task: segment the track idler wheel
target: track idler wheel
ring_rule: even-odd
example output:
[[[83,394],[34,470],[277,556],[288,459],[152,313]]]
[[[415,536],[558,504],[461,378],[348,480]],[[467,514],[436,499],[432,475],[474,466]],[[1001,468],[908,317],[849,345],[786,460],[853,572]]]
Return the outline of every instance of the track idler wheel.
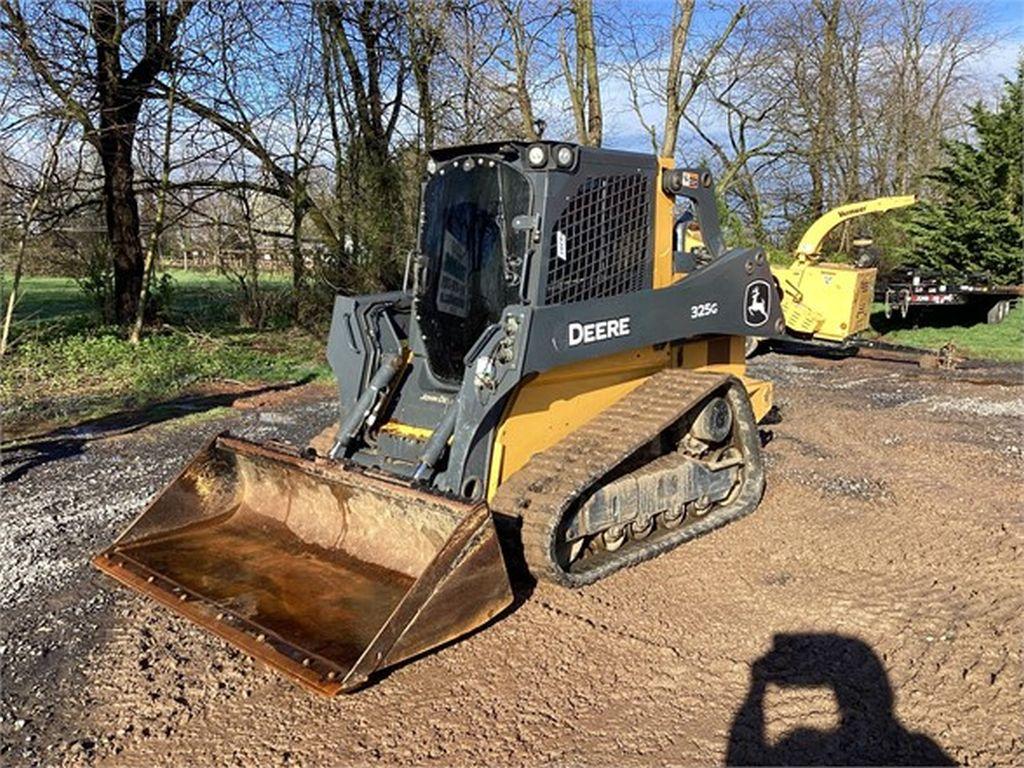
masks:
[[[632,538],[638,540],[644,539],[654,530],[655,524],[655,519],[653,516],[645,519],[636,519],[630,523],[630,533]]]
[[[614,527],[604,531],[601,535],[601,539],[604,549],[610,552],[616,552],[625,542],[627,537],[625,529],[621,527]]]
[[[667,529],[672,529],[676,528],[683,523],[686,518],[687,509],[685,504],[681,504],[673,509],[666,510],[661,517],[661,523]]]

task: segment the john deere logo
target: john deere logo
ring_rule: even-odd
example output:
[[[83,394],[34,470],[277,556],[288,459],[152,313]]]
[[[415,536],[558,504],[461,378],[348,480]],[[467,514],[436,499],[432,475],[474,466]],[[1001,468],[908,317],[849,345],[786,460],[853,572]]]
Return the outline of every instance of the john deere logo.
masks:
[[[571,322],[568,326],[568,343],[570,347],[597,342],[630,335],[630,316],[603,320],[587,323]]]
[[[767,281],[761,280],[756,280],[748,284],[745,292],[744,307],[744,318],[747,326],[758,327],[768,322],[770,312],[771,294],[770,287]]]

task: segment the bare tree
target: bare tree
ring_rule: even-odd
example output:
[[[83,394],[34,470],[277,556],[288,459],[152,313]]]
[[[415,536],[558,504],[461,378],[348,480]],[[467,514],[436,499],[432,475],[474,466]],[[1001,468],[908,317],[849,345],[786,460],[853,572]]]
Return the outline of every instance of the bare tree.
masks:
[[[410,67],[417,92],[416,108],[423,148],[428,151],[434,148],[438,133],[437,102],[434,90],[435,77],[434,73],[435,63],[446,41],[444,32],[451,17],[451,4],[446,0],[423,0],[410,4],[406,11],[408,30]]]
[[[774,119],[784,100],[759,85],[761,74],[774,60],[773,52],[763,47],[763,32],[759,25],[749,23],[749,18],[742,22],[711,68],[699,104],[683,112],[683,119],[693,132],[712,153],[719,166],[716,182],[717,191],[727,200],[737,200],[755,242],[766,242],[768,235],[766,220],[767,208],[761,188],[762,182],[781,158],[780,135],[774,125]],[[724,118],[724,129],[712,130],[709,125],[719,125]]]
[[[887,31],[879,40],[872,76],[883,92],[875,95],[877,106],[875,120],[867,121],[874,157],[873,169],[878,189],[903,193],[914,190],[923,180],[923,176],[939,159],[940,137],[965,121],[964,101],[971,82],[967,64],[995,42],[995,36],[981,32],[982,21],[974,4],[960,0],[900,0],[872,10],[881,17]]]
[[[559,56],[574,118],[578,141],[582,144],[600,146],[603,138],[603,120],[597,50],[594,27],[594,13],[592,0],[571,0],[569,8],[574,20],[575,66],[571,64],[564,29],[559,35]]]
[[[747,6],[741,3],[734,12],[725,27],[699,58],[695,68],[689,75],[687,86],[683,87],[683,62],[689,36],[695,0],[678,0],[677,10],[672,33],[672,48],[667,72],[665,125],[661,153],[663,157],[673,157],[677,147],[679,122],[698,90],[707,78],[710,67],[738,23],[747,14]]]
[[[965,65],[986,41],[970,3],[961,0],[817,0],[810,3],[773,1],[754,3],[709,67],[705,81],[682,118],[719,165],[719,190],[737,207],[756,238],[769,237],[773,220],[789,234],[828,207],[865,197],[921,190],[922,180],[934,160],[940,136],[954,129],[963,118],[963,103],[968,100]],[[650,59],[639,55],[633,65],[634,101],[640,103],[651,87]],[[852,233],[840,231],[840,248]]]
[[[633,108],[659,154],[664,157],[674,157],[679,141],[679,124],[694,98],[707,79],[712,65],[738,24],[747,14],[747,4],[740,4],[731,15],[724,27],[715,34],[706,46],[694,53],[691,37],[691,25],[697,8],[695,0],[676,0],[672,21],[667,34],[649,26],[629,23],[622,45],[625,64],[621,69],[630,90]],[[660,145],[657,139],[657,130],[645,117],[645,106],[652,103],[663,108],[664,117]],[[665,57],[665,40],[668,41],[667,65],[661,65]]]
[[[152,85],[167,66],[181,26],[195,4],[195,0],[182,0],[171,10],[166,3],[146,2],[140,19],[135,17],[123,0],[92,0],[87,12],[80,6],[71,6],[76,13],[66,13],[54,6],[44,6],[38,18],[28,19],[17,0],[0,0],[4,33],[12,37],[32,74],[63,104],[69,114],[81,124],[86,140],[97,150],[103,169],[103,195],[107,231],[114,258],[115,313],[117,321],[127,324],[134,320],[144,275],[144,258],[134,177],[133,152],[140,111]],[[83,49],[70,49],[63,41],[87,34],[93,47],[90,57]],[[127,72],[122,62],[132,59],[135,51],[141,51]],[[134,31],[141,26],[143,32],[141,42]]]
[[[530,82],[535,52],[540,36],[536,27],[536,19],[527,18],[526,12],[534,8],[528,0],[496,0],[508,31],[511,44],[511,55],[502,56],[505,67],[513,75],[513,83],[506,88],[514,95],[518,108],[520,123],[520,135],[533,142],[539,138],[536,129],[537,121],[533,101],[533,90]]]
[[[384,272],[398,273],[399,252],[408,239],[410,229],[404,219],[401,173],[396,161],[393,142],[405,104],[405,86],[411,63],[406,55],[408,29],[403,9],[395,2],[378,3],[368,0],[353,4],[324,0],[316,2],[317,17],[323,31],[324,53],[330,61],[336,105],[340,108],[348,133],[347,174],[350,199],[359,203],[353,207],[347,241],[342,244],[359,258],[372,258]]]
[[[196,181],[187,186],[210,186],[230,193],[241,187],[290,202],[309,218],[328,247],[336,248],[342,240],[325,208],[295,171],[294,140],[281,135],[280,129],[289,108],[289,95],[274,89],[267,73],[275,71],[266,64],[268,57],[277,54],[259,28],[261,24],[273,22],[259,12],[270,14],[270,10],[263,8],[251,15],[237,15],[232,8],[217,6],[208,14],[206,34],[213,42],[200,54],[193,52],[188,73],[190,80],[200,81],[186,90],[182,87],[176,95],[176,103],[233,143],[221,148],[225,165],[238,150],[250,155],[264,172],[258,180],[252,173],[227,175],[225,179]],[[156,87],[166,93],[167,84],[158,83]],[[303,76],[314,77],[312,68]]]
[[[161,169],[154,218],[147,242],[144,261],[144,276],[137,304],[136,315],[129,337],[130,344],[136,345],[140,342],[149,301],[151,285],[161,236],[164,230],[166,206],[171,172],[171,153],[173,137],[175,98],[177,90],[177,75],[172,72],[166,99],[166,112],[161,150]]]
[[[314,167],[324,139],[323,82],[318,76],[319,62],[315,42],[318,38],[317,26],[290,11],[285,18],[294,18],[298,31],[295,49],[292,55],[275,63],[275,78],[285,100],[288,119],[288,163],[291,176],[296,182],[288,201],[290,217],[289,238],[295,319],[301,318],[303,295],[307,287],[306,258],[303,248],[303,225],[308,211],[303,199],[312,195],[308,190],[312,187]],[[317,203],[318,207],[326,207],[326,203]]]
[[[52,136],[48,140],[48,147],[34,188],[24,203],[21,214],[13,257],[13,271],[6,304],[2,329],[0,333],[0,358],[4,355],[8,347],[14,311],[20,297],[19,291],[28,241],[38,212],[58,168],[60,148],[69,126],[69,120],[63,119],[57,123]]]

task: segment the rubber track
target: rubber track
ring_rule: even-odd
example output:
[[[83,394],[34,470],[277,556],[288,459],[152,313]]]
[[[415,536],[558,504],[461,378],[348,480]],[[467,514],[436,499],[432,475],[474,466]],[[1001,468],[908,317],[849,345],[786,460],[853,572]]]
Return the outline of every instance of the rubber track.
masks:
[[[555,562],[554,543],[561,519],[574,500],[586,493],[613,469],[674,424],[711,393],[728,385],[742,389],[742,385],[735,377],[668,368],[653,375],[640,386],[555,445],[532,458],[500,487],[489,505],[496,511],[521,518],[524,557],[535,578],[572,587],[591,583],[617,570],[644,561],[752,511],[760,499],[764,484],[759,445],[753,445],[753,485],[737,502],[715,510],[697,521],[648,540],[631,541],[607,561],[577,573],[568,573]],[[738,418],[749,439],[751,429],[756,440],[756,424],[744,391]]]

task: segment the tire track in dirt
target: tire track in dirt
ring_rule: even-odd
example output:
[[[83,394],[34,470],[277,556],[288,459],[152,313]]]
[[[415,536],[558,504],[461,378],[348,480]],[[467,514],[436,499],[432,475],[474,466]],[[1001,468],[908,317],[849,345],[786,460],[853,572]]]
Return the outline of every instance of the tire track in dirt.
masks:
[[[753,748],[762,735],[743,714],[752,700],[754,679],[778,659],[787,638],[810,636],[809,657],[797,663],[829,677],[829,686],[769,677],[763,696],[763,736],[776,745],[803,729],[840,729],[840,706],[854,708],[845,739],[878,740],[896,754],[929,739],[955,761],[1003,765],[1022,764],[1021,627],[1021,469],[1019,424],[974,412],[978,400],[1012,414],[1021,389],[896,375],[890,367],[858,361],[836,365],[769,356],[755,364],[755,374],[774,379],[783,417],[768,448],[769,488],[761,507],[753,516],[579,592],[540,586],[515,612],[483,631],[395,671],[355,696],[328,700],[312,697],[213,637],[80,567],[50,590],[41,574],[31,598],[4,612],[20,650],[4,663],[3,762],[11,764],[123,765],[374,764],[378,765],[723,763],[728,751]],[[57,462],[18,492],[30,516],[33,493],[56,481],[83,503],[82,522],[72,529],[39,525],[29,543],[44,569],[63,558],[78,563],[136,511],[126,507],[181,461],[211,427],[201,424],[187,430],[135,435],[116,450],[97,447],[87,461]],[[245,428],[259,440],[287,427],[295,434],[318,431],[314,410],[289,418],[283,410],[268,420],[246,415]],[[118,460],[119,454],[152,457],[153,478]],[[36,652],[46,644],[73,650],[49,666]],[[97,488],[117,487],[119,495],[97,504]],[[882,670],[881,681],[860,669],[866,657]],[[885,730],[869,713],[892,708]],[[933,406],[962,399],[967,411]],[[73,550],[58,547],[69,535],[76,539]],[[828,748],[856,747],[838,737]],[[33,629],[52,624],[49,637]]]

